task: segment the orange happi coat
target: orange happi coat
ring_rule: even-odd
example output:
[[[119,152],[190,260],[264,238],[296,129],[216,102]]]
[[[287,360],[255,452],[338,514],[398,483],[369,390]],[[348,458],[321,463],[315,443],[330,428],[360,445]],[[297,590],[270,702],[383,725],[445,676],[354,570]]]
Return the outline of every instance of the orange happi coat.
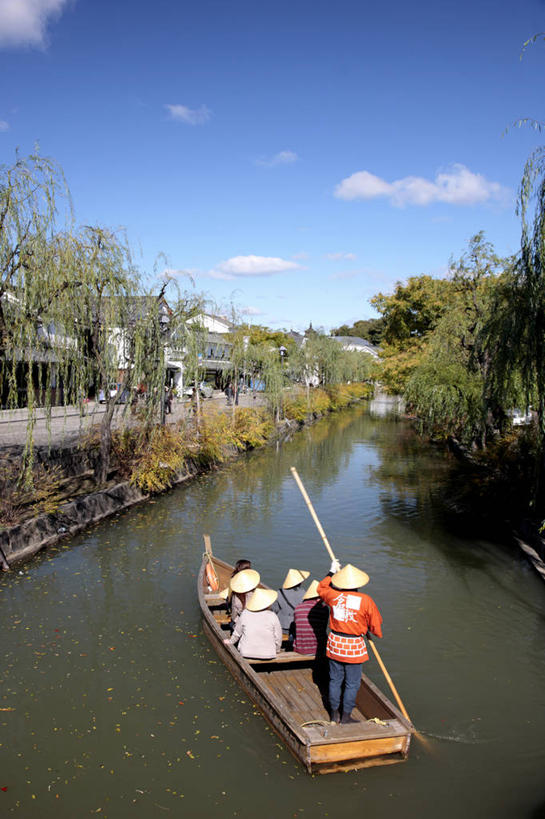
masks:
[[[327,604],[330,608],[329,626],[331,630],[328,640],[327,651],[327,657],[343,662],[356,663],[365,662],[368,658],[367,649],[363,637],[369,629],[372,634],[382,638],[382,618],[376,605],[371,597],[360,592],[338,590],[331,587],[332,576],[326,576],[318,585],[317,590],[319,595]],[[353,635],[346,637],[342,635]]]

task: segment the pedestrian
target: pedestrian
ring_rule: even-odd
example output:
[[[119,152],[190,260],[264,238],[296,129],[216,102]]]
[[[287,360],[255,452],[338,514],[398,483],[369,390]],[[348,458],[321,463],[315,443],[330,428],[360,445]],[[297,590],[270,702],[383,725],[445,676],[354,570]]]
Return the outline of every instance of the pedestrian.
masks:
[[[301,602],[295,607],[294,618],[295,637],[293,647],[297,653],[324,657],[327,639],[327,627],[329,615],[329,610],[327,606],[320,598],[317,590],[318,582],[314,579],[305,593]]]
[[[165,386],[166,393],[165,398],[165,411],[168,415],[172,413],[172,407],[173,395],[172,390]]]
[[[293,643],[294,633],[294,615],[296,606],[302,602],[305,591],[301,584],[309,577],[310,572],[296,569],[289,569],[284,581],[281,589],[279,589],[277,599],[271,609],[277,614],[280,621],[283,633],[288,636],[288,643],[286,648],[291,649]]]
[[[378,637],[382,637],[382,617],[373,599],[358,590],[369,582],[369,575],[350,564],[341,569],[339,562],[333,559],[328,575],[317,586],[318,595],[330,608],[329,627],[330,631],[327,643],[326,653],[329,660],[329,700],[330,718],[332,722],[347,724],[358,722],[351,715],[360,685],[363,663],[369,659],[364,636],[369,632]],[[340,714],[341,692],[344,685],[342,718]]]
[[[226,395],[226,398],[227,406],[231,406],[233,390],[231,380],[228,380],[224,390]]]
[[[282,630],[277,615],[270,609],[277,597],[277,592],[269,589],[256,588],[248,601],[245,609],[238,619],[231,637],[223,640],[227,644],[233,644],[238,643],[238,649],[245,658],[268,660],[274,659],[282,644]]]

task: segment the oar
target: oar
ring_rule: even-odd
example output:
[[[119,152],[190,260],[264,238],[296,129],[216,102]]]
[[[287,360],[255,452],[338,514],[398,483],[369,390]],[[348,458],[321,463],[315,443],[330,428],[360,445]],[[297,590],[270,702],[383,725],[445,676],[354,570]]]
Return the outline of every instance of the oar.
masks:
[[[388,672],[372,639],[369,640],[378,663],[386,679],[402,713],[406,719],[410,722],[414,734],[427,744],[427,741],[418,733],[414,727],[406,709],[392,680]],[[290,467],[293,477],[294,477],[306,503],[313,518],[328,552],[332,560],[336,560],[335,556],[324,532],[313,506],[295,467]]]

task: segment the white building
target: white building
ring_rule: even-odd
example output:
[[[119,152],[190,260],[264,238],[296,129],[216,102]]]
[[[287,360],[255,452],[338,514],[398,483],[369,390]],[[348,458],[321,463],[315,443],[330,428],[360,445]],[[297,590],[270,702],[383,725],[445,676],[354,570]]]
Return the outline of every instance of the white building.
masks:
[[[347,336],[331,336],[332,339],[341,345],[344,350],[355,351],[370,355],[376,359],[379,357],[379,348],[371,344],[368,340],[357,337]]]

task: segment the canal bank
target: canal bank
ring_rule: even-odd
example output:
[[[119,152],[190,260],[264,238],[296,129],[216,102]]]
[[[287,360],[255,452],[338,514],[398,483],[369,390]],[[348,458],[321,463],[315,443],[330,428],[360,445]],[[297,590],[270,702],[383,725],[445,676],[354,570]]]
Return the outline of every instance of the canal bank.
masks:
[[[90,525],[216,468],[221,463],[232,460],[243,453],[260,446],[277,444],[298,429],[314,422],[325,413],[343,409],[358,401],[369,391],[368,385],[340,386],[334,391],[313,390],[312,399],[302,394],[292,394],[285,400],[284,419],[275,422],[261,409],[236,407],[227,411],[232,423],[225,423],[226,414],[209,413],[189,426],[191,437],[187,440],[188,424],[178,424],[178,436],[175,427],[159,427],[151,435],[144,451],[140,453],[140,470],[134,470],[129,480],[114,480],[117,476],[129,473],[128,463],[139,443],[137,433],[129,427],[118,435],[109,484],[93,492],[79,493],[77,497],[67,498],[52,511],[35,515],[15,525],[3,527],[0,531],[0,567],[3,571],[64,539],[72,537]],[[42,463],[56,466],[78,486],[80,477],[88,479],[93,463],[93,444],[88,442],[84,447],[40,451],[39,458]]]
[[[420,819],[538,818],[545,803],[543,678],[545,674],[545,605],[542,584],[514,549],[448,528],[435,497],[451,467],[440,451],[422,445],[407,422],[373,418],[366,409],[355,408],[322,419],[280,446],[256,450],[216,471],[107,520],[48,551],[0,579],[0,609],[3,625],[0,666],[0,814],[35,819],[70,819],[91,814],[116,819],[220,815],[252,819],[257,808],[262,815],[352,819],[356,811],[380,819],[399,814]],[[301,770],[222,666],[202,633],[195,579],[202,555],[202,532],[210,533],[215,551],[231,563],[248,557],[270,586],[278,589],[289,566],[307,569],[317,579],[329,569],[329,559],[288,468],[297,467],[336,555],[370,574],[369,590],[385,619],[380,651],[414,723],[433,745],[431,755],[414,741],[406,764],[314,779]],[[380,671],[372,659],[365,670],[376,685],[386,688]]]

